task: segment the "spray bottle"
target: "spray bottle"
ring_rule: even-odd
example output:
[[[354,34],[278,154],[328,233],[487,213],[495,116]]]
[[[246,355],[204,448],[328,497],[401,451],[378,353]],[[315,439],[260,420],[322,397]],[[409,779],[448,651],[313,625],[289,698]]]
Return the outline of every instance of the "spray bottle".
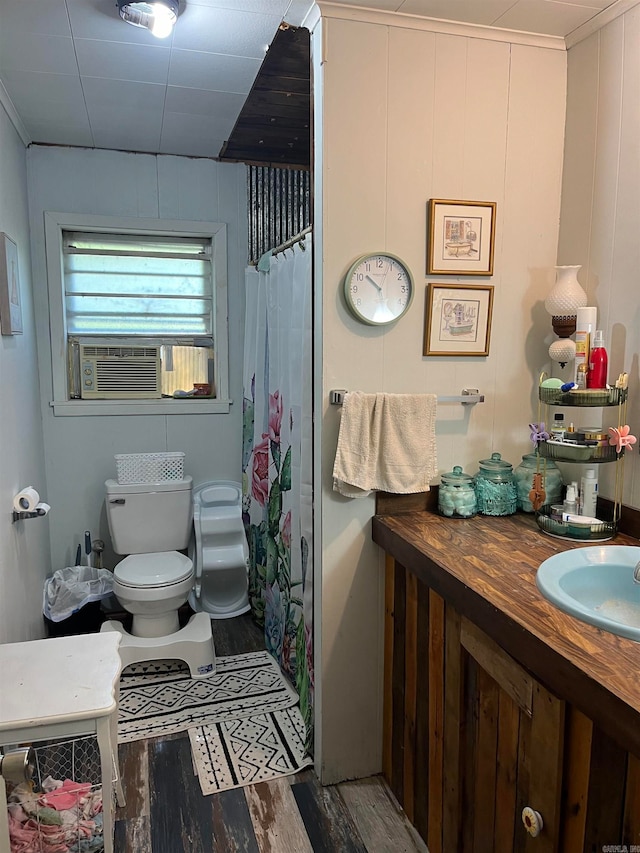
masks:
[[[587,374],[587,388],[596,389],[602,389],[606,388],[608,367],[608,356],[604,344],[602,329],[595,332],[594,344],[589,355],[589,370]]]

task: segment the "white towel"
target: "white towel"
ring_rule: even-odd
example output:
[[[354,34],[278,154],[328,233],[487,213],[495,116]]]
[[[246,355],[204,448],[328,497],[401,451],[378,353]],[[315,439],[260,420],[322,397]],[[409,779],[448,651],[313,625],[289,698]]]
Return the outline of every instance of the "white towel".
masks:
[[[375,490],[404,494],[428,491],[437,470],[435,427],[437,396],[432,394],[366,394],[362,392],[349,392],[344,399],[333,476],[333,489],[348,497],[362,497]]]

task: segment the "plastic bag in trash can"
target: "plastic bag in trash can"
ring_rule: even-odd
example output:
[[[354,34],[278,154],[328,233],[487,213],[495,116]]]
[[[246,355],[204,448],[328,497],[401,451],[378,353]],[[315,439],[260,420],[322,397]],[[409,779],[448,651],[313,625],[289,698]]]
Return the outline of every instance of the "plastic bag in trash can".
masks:
[[[68,618],[83,607],[87,603],[100,600],[107,597],[112,593],[113,583],[113,573],[109,570],[86,566],[75,566],[56,570],[52,577],[45,580],[43,599],[43,612],[46,617],[56,623]]]

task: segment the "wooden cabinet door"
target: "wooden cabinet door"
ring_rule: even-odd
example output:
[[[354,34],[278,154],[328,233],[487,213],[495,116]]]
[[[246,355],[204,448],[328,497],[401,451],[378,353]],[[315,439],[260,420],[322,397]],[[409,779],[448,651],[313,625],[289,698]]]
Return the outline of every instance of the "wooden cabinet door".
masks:
[[[443,850],[482,853],[518,851],[546,851],[552,853],[559,850],[565,703],[550,693],[479,629],[466,619],[447,618],[447,644],[454,648],[459,630],[459,656],[449,651],[446,657],[445,676],[446,717],[445,722],[444,754],[457,763],[457,769],[444,768],[444,793]],[[526,805],[542,815],[543,829],[535,839],[524,828],[521,816]],[[447,777],[458,773],[458,783]]]

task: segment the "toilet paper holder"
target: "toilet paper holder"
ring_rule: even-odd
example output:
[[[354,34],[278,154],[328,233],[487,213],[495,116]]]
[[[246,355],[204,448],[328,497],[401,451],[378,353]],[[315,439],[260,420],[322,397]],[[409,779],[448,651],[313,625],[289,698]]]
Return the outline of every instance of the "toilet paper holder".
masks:
[[[40,517],[47,515],[50,509],[49,505],[40,500],[40,494],[31,486],[23,488],[13,499],[12,524],[19,520]]]
[[[43,517],[47,515],[47,511],[43,508],[37,508],[33,511],[20,511],[12,510],[12,524],[19,520],[34,518],[39,517]]]

